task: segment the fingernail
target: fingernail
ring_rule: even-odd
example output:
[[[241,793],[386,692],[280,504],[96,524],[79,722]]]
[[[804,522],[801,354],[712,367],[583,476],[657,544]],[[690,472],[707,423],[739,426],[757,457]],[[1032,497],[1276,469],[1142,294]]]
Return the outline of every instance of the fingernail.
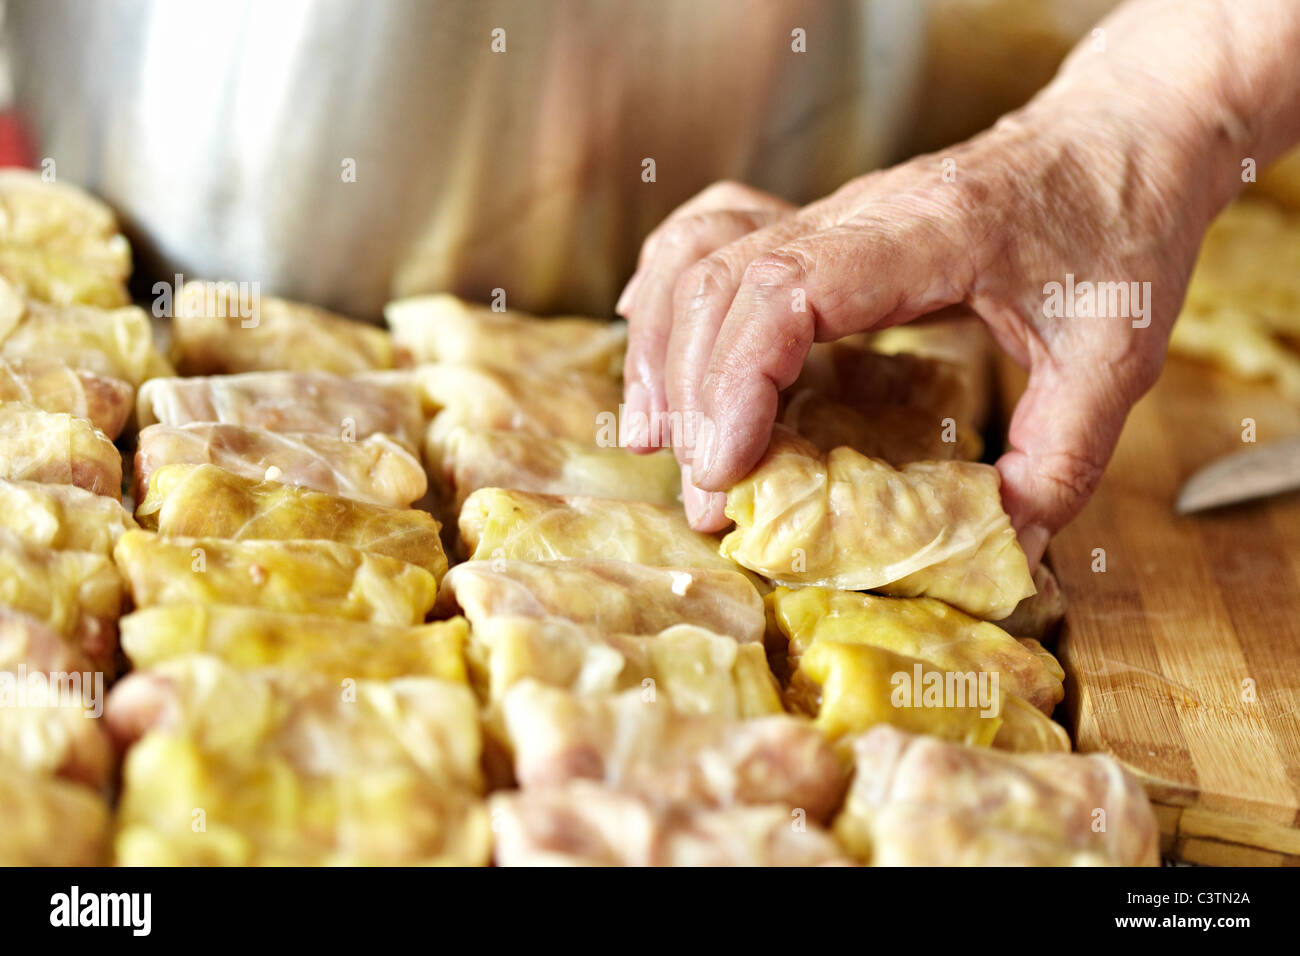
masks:
[[[615,305],[615,312],[620,315],[625,316],[634,296],[635,288],[639,280],[640,272],[638,271],[632,277],[624,288]]]
[[[726,494],[703,491],[696,487],[688,477],[683,482],[683,505],[689,522],[694,529],[702,531],[717,531],[728,523],[725,514]]]
[[[1026,556],[1031,570],[1038,566],[1050,538],[1050,532],[1044,527],[1037,524],[1029,524],[1021,529],[1018,536],[1020,544]]]
[[[667,411],[666,399],[663,393],[662,387],[656,387],[652,385],[647,387],[648,396],[649,436],[649,446],[655,450],[673,447],[675,438]]]
[[[690,482],[687,471],[682,484],[682,496],[683,506],[688,520],[693,526],[706,510],[706,503],[707,495],[696,487]]]
[[[701,520],[702,527],[709,531],[716,531],[725,527],[730,523],[725,512],[727,497],[725,493],[717,492],[708,492],[705,508],[705,513]]]
[[[621,424],[622,428],[621,443],[626,447],[636,449],[643,448],[650,444],[650,430],[649,409],[650,399],[649,390],[638,382],[629,382],[625,388],[625,402]]]
[[[700,415],[691,462],[691,473],[694,481],[697,485],[706,481],[714,462],[716,448],[716,428],[711,418]]]

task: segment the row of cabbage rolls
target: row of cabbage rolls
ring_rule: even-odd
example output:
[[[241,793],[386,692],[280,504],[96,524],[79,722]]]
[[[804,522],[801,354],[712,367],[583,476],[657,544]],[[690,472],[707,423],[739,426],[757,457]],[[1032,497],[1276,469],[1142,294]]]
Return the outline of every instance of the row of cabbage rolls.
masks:
[[[105,797],[117,763],[113,747],[98,718],[106,685],[118,668],[116,629],[126,596],[111,553],[117,539],[136,523],[123,503],[123,456],[116,441],[128,441],[136,389],[148,378],[173,372],[154,342],[149,315],[129,305],[125,284],[130,271],[130,248],[110,210],[82,192],[22,170],[0,170],[0,864],[101,861],[111,814]]]
[[[153,354],[135,381],[133,516],[116,501],[119,485],[92,485],[95,457],[66,442],[66,475],[6,467],[2,526],[25,576],[5,588],[1,668],[119,676],[99,718],[78,707],[0,715],[0,803],[0,844],[15,862],[114,862],[125,865],[362,863],[699,865],[1155,863],[1156,828],[1143,792],[1109,757],[1071,755],[1068,736],[1049,716],[1063,697],[1061,667],[1041,643],[1059,612],[1059,594],[1046,571],[1033,579],[999,500],[997,473],[977,459],[989,390],[987,343],[978,324],[960,317],[817,346],[801,378],[783,398],[779,425],[765,460],[727,495],[734,530],[720,540],[688,528],[671,451],[635,456],[616,443],[624,330],[617,324],[582,318],[540,320],[433,295],[389,304],[387,331],[220,283],[188,283],[177,297],[170,334],[175,375]],[[23,461],[21,428],[4,431],[6,459]]]

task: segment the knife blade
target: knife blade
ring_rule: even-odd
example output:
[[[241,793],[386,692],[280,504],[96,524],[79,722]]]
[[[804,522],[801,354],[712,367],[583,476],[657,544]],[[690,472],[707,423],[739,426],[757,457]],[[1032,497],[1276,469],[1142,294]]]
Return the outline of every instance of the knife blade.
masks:
[[[1286,439],[1233,453],[1218,459],[1200,469],[1182,487],[1177,500],[1176,509],[1179,514],[1186,514],[1300,489],[1300,435]]]

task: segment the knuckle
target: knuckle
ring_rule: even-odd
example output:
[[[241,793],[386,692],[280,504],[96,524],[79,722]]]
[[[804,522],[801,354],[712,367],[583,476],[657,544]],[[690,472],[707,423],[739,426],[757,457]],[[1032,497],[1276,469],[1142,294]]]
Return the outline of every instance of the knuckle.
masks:
[[[1046,456],[1040,473],[1044,480],[1056,488],[1064,501],[1071,503],[1086,500],[1096,490],[1104,471],[1104,463],[1100,463],[1090,456],[1064,450],[1053,452]]]
[[[760,288],[769,287],[788,287],[802,282],[809,272],[808,264],[802,255],[789,250],[775,250],[756,257],[746,266],[742,281],[746,285]]]
[[[737,181],[724,179],[713,183],[700,192],[697,198],[701,205],[712,207],[724,207],[741,205],[751,200],[757,191]]]
[[[656,230],[657,235],[656,244],[677,249],[692,249],[698,245],[707,218],[705,214],[695,214],[670,219]]]
[[[715,253],[698,260],[681,273],[674,286],[674,304],[681,310],[712,302],[723,296],[732,283],[732,271],[727,261],[722,255]]]

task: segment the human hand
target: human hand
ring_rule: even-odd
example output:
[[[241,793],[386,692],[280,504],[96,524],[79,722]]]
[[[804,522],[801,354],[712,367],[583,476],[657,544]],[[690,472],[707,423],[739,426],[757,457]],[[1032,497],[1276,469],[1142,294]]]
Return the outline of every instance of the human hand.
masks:
[[[1224,142],[1231,96],[1170,91],[1149,80],[1145,97],[1128,96],[1125,68],[1102,78],[1080,67],[1085,50],[1037,100],[964,145],[856,179],[832,195],[797,211],[734,186],[713,187],[674,215],[651,237],[619,306],[631,325],[626,375],[628,411],[657,411],[697,423],[698,442],[676,442],[688,518],[702,531],[725,527],[724,491],[753,467],[766,446],[777,409],[777,392],[793,383],[812,343],[895,324],[962,302],[983,318],[1000,346],[1029,370],[1028,386],[1009,424],[1009,451],[996,463],[1003,480],[1003,499],[1031,562],[1036,563],[1049,537],[1082,507],[1100,479],[1131,404],[1155,381],[1203,231],[1240,182],[1222,175],[1237,143]],[[1051,306],[1048,284],[1069,282],[1136,284],[1137,295],[1123,308],[1092,316],[1058,314]]]

